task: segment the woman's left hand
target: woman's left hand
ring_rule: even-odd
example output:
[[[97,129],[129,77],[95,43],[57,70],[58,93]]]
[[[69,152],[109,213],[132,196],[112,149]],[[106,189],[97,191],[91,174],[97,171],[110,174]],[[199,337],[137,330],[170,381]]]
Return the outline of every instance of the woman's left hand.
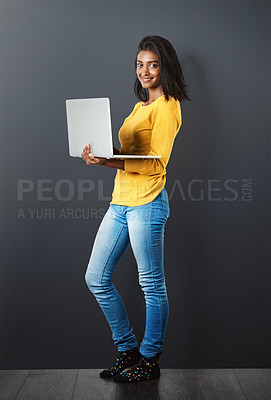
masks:
[[[88,144],[86,144],[84,148],[82,153],[81,154],[82,158],[85,160],[87,165],[104,165],[107,159],[106,158],[94,157],[93,154],[90,153],[90,145]]]

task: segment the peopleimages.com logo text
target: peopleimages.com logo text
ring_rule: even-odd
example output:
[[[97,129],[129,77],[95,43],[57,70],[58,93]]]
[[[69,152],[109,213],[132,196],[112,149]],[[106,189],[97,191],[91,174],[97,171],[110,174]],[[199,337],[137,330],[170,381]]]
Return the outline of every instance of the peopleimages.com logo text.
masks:
[[[19,179],[17,185],[17,200],[20,202],[30,201],[45,202],[67,202],[76,200],[83,202],[93,198],[93,196],[99,201],[111,201],[111,195],[105,195],[106,184],[103,179],[96,181],[89,179],[79,179],[76,183],[70,179],[61,179],[54,181],[51,179],[39,179],[35,181],[30,179]],[[175,196],[180,197],[182,201],[247,201],[252,201],[252,178],[246,178],[239,179],[229,178],[224,180],[220,179],[208,179],[206,180],[194,178],[183,185],[179,179],[175,179],[170,187],[166,184],[166,188],[170,200]],[[130,187],[124,184],[121,188],[127,193]],[[142,193],[142,187],[139,187],[139,193]]]

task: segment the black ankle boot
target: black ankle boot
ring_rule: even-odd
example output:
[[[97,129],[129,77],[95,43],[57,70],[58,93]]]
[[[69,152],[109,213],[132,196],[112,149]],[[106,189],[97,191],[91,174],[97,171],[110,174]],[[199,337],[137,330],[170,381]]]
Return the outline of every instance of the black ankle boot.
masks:
[[[159,358],[162,353],[163,352],[159,352],[158,354],[153,357],[144,357],[142,354],[139,363],[132,368],[127,371],[122,373],[119,375],[114,377],[114,381],[118,382],[133,383],[148,380],[155,379],[160,377]]]
[[[118,375],[127,368],[131,367],[135,365],[139,362],[141,354],[140,353],[137,347],[133,349],[119,352],[118,358],[116,360],[112,367],[102,371],[100,374],[101,379],[102,378],[110,378],[114,377]]]

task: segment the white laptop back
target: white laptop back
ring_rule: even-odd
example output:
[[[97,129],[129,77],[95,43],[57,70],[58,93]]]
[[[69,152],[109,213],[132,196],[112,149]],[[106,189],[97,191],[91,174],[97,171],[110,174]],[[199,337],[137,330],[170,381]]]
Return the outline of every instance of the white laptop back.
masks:
[[[68,133],[69,151],[70,155],[74,157],[81,157],[81,154],[86,144],[90,142],[91,148],[91,152],[95,157],[116,158],[159,158],[162,156],[136,155],[113,155],[112,130],[111,126],[110,103],[109,98],[86,98],[84,99],[66,99],[66,109]]]

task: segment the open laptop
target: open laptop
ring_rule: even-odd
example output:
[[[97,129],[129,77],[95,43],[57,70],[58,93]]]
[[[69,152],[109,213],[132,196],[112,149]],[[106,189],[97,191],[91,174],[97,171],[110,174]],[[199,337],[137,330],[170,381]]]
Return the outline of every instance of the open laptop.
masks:
[[[110,105],[109,98],[87,98],[83,99],[66,99],[66,109],[68,133],[69,150],[70,156],[77,157],[81,157],[82,152],[86,144],[90,144],[91,148],[91,152],[95,157],[114,158],[159,158],[162,156],[152,155],[114,155],[113,150]]]

